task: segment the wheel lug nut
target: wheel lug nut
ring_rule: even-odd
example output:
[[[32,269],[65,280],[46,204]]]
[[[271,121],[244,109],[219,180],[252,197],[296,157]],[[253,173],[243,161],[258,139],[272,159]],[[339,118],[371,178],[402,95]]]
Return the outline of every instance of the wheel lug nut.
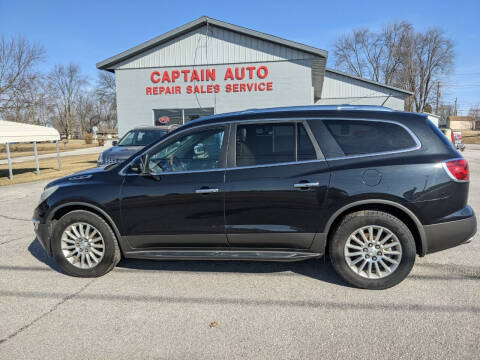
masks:
[[[371,247],[374,245],[371,243],[369,243],[368,246]]]
[[[366,248],[364,248],[363,251],[366,252],[369,250]]]
[[[378,245],[376,245],[375,248],[378,249],[381,247]]]
[[[380,256],[383,254],[381,252],[377,252],[377,255]]]
[[[377,259],[376,255],[375,257],[374,255],[372,258],[373,261],[376,261]]]
[[[365,254],[365,258],[369,259],[367,258],[371,257],[367,254],[366,256]]]

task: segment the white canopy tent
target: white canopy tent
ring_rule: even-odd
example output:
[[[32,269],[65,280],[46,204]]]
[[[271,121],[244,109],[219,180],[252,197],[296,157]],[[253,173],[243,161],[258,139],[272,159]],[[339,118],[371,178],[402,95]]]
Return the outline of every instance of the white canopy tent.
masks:
[[[11,161],[9,144],[25,142],[34,142],[34,150],[37,174],[39,174],[39,168],[37,146],[37,142],[46,141],[55,141],[56,143],[58,165],[59,171],[61,168],[61,163],[59,151],[58,140],[60,140],[60,133],[55,129],[42,126],[0,120],[0,144],[6,144],[7,158],[8,158],[9,174],[10,179],[13,179],[12,166]]]

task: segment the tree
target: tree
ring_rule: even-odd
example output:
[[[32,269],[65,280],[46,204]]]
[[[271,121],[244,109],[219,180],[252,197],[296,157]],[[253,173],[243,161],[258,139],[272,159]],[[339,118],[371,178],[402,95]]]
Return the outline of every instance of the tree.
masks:
[[[473,116],[476,122],[480,122],[480,103],[479,103],[470,108],[468,115]]]
[[[62,131],[67,137],[71,136],[74,126],[74,109],[80,93],[88,83],[87,78],[81,74],[80,68],[78,65],[70,63],[69,65],[55,65],[54,69],[48,74],[48,79],[49,89],[54,99],[54,103],[56,111],[55,122],[60,131]]]
[[[445,37],[443,30],[435,28],[429,30],[425,33],[420,33],[416,34],[415,38],[413,58],[411,62],[415,68],[408,72],[411,79],[407,82],[411,85],[409,89],[414,93],[415,105],[415,109],[419,111],[424,108],[432,95],[432,90],[439,76],[449,73],[453,66],[455,56],[452,41]]]
[[[376,33],[366,29],[353,30],[351,34],[344,35],[337,39],[334,46],[334,53],[336,60],[336,66],[352,74],[409,90],[414,93],[413,97],[406,102],[406,110],[422,111],[432,99],[432,92],[435,83],[441,75],[445,75],[452,69],[455,55],[452,41],[447,38],[441,29],[435,28],[428,30],[424,33],[416,33],[412,25],[405,22],[386,25],[380,32]]]
[[[42,46],[28,42],[27,40],[20,36],[14,37],[8,40],[3,35],[0,39],[0,112],[4,113],[12,108],[17,108],[22,106],[18,102],[23,92],[27,86],[31,85],[33,80],[37,77],[35,74],[35,68],[40,62],[44,60],[45,52]],[[14,99],[18,101],[13,103]]]
[[[95,118],[94,112],[95,104],[95,100],[92,93],[88,92],[83,92],[78,95],[75,104],[75,112],[81,134],[84,135],[91,132],[93,126],[97,125],[96,123],[92,123],[92,119]]]
[[[364,28],[353,30],[351,34],[347,34],[340,37],[336,42],[334,46],[334,53],[336,60],[336,66],[344,70],[357,76],[366,78],[389,85],[393,84],[396,80],[396,76],[401,66],[402,53],[402,49],[405,43],[408,42],[411,35],[412,29],[411,25],[404,22],[387,25],[383,28],[381,32],[376,33]]]
[[[96,107],[98,115],[103,123],[110,128],[115,128],[117,124],[117,115],[116,92],[116,88],[115,75],[112,73],[103,71],[99,72],[96,87],[95,92],[97,99],[96,103]]]

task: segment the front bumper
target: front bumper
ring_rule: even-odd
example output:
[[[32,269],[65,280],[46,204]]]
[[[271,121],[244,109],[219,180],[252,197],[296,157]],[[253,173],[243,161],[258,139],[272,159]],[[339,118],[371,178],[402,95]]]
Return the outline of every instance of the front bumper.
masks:
[[[427,254],[454,247],[464,243],[471,239],[476,234],[477,228],[477,223],[475,214],[473,210],[469,205],[467,207],[456,213],[455,214],[454,220],[424,226],[426,245],[426,252]]]
[[[37,238],[42,246],[47,252],[51,257],[50,236],[50,228],[49,224],[42,224],[39,219],[33,218],[32,221],[34,225],[34,230]]]

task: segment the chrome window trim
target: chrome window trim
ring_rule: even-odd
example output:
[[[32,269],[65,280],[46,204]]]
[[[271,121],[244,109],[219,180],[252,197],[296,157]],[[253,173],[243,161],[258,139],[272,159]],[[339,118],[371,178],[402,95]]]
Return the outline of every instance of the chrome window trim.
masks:
[[[140,174],[135,173],[129,174],[124,174],[124,176],[160,176],[164,175],[181,174],[185,174],[203,172],[209,172],[224,171],[227,169],[224,167],[215,169],[197,170],[184,171],[172,172],[162,172],[158,173]]]
[[[253,168],[259,168],[277,166],[291,165],[300,164],[310,163],[321,162],[326,162],[326,159],[316,159],[314,160],[310,160],[298,161],[288,162],[276,163],[268,164],[252,165],[248,166],[230,167],[229,167],[224,170],[237,170]]]
[[[230,125],[235,126],[235,131],[237,124],[248,123],[288,122],[299,122],[303,123],[309,136],[312,136],[311,140],[313,145],[318,145],[317,141],[313,134],[308,123],[309,120],[317,121],[340,120],[363,121],[390,123],[402,127],[413,139],[417,146],[400,150],[354,155],[348,155],[337,157],[300,161],[256,165],[236,167],[225,167],[216,169],[184,171],[180,172],[165,172],[152,175],[184,174],[201,172],[224,171],[229,170],[244,169],[262,167],[279,166],[297,164],[334,161],[368,157],[396,154],[414,151],[420,149],[422,146],[417,136],[405,125],[393,120],[361,118],[341,117],[332,118],[314,117],[309,118],[303,117],[291,117],[287,118],[268,118],[237,120],[232,120],[196,125],[176,132],[175,136],[204,127],[210,127]],[[151,149],[147,149],[139,154],[121,169],[118,174],[122,176],[137,176],[144,175],[135,173],[129,174],[125,171],[131,164]],[[167,136],[156,145],[159,145],[171,139]],[[321,150],[320,155],[324,156]]]

